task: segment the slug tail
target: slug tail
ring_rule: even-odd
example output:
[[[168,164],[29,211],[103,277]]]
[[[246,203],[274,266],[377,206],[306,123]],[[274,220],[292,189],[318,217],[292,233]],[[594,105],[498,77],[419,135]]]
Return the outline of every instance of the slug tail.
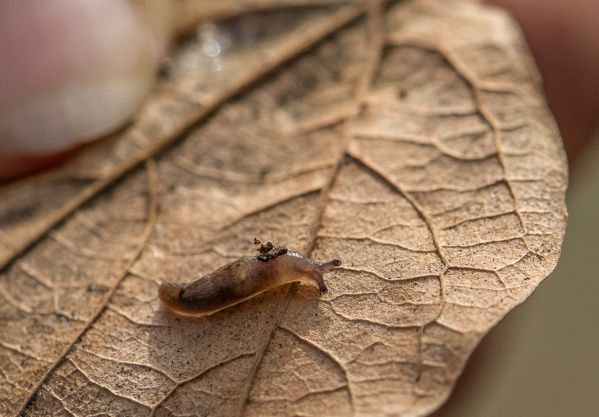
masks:
[[[180,303],[180,296],[182,292],[185,288],[185,284],[171,283],[161,283],[159,287],[158,294],[160,299],[164,305],[173,310],[178,311],[178,307]]]

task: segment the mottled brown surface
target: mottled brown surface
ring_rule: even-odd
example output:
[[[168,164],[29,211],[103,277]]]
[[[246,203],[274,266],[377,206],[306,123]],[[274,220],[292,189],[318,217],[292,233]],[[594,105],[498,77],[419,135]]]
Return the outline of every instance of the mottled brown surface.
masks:
[[[88,150],[52,173],[3,188],[0,198],[0,415],[55,415],[325,415],[412,416],[428,414],[445,400],[472,350],[489,328],[525,299],[557,264],[566,221],[564,199],[567,171],[561,140],[539,89],[538,77],[517,29],[505,15],[468,2],[423,0],[393,3],[387,8],[341,4],[338,8],[286,9],[252,14],[247,25],[263,29],[252,43],[235,46],[226,54],[220,73],[193,64],[199,46],[188,41],[174,53],[171,79],[162,80],[130,128]],[[188,282],[238,257],[249,255],[247,241],[259,235],[320,260],[343,259],[343,266],[327,275],[328,294],[319,298],[311,286],[293,284],[269,292],[203,319],[182,319],[162,308],[157,296],[158,281]]]

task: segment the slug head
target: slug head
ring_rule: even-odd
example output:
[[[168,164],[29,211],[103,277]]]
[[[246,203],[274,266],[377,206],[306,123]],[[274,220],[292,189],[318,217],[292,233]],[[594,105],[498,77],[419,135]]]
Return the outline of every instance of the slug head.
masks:
[[[326,293],[328,290],[324,281],[323,277],[325,273],[341,265],[341,262],[338,258],[328,262],[322,263],[310,260],[295,252],[288,252],[286,256],[281,258],[283,262],[284,267],[282,270],[286,276],[286,282],[297,281],[316,283],[319,289],[322,294]]]

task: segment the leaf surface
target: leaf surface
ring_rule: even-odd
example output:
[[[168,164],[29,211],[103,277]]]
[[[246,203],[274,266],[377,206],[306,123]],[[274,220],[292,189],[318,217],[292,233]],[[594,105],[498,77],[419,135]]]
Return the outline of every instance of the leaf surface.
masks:
[[[49,174],[4,188],[0,205],[0,255],[4,266],[0,279],[0,414],[5,415],[370,415],[425,415],[443,403],[472,350],[492,326],[526,298],[557,264],[566,221],[564,201],[567,170],[561,141],[540,91],[539,80],[517,28],[504,14],[469,2],[409,1],[386,4],[372,2],[332,6],[290,7],[243,14],[223,29],[248,26],[256,36],[251,44],[238,43],[222,57],[221,71],[212,72],[196,41],[185,42],[175,51],[170,78],[163,79],[131,126]],[[162,308],[156,294],[159,281],[188,282],[252,251],[249,240],[255,236],[272,240],[320,261],[341,257],[343,266],[325,277],[330,292],[320,298],[314,287],[292,283],[205,318],[181,318]]]

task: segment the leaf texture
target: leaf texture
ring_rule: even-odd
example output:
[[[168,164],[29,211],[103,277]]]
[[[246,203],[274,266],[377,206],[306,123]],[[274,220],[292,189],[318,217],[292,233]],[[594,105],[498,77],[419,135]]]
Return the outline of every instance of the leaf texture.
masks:
[[[0,279],[0,415],[65,415],[412,416],[428,414],[444,402],[472,350],[492,326],[526,298],[557,264],[566,221],[564,201],[567,171],[561,140],[540,91],[539,80],[519,33],[506,15],[469,2],[416,0],[393,3],[370,2],[332,6],[285,7],[242,15],[235,20],[256,29],[256,40],[228,51],[218,73],[204,69],[196,41],[184,42],[175,53],[170,77],[162,80],[132,125],[49,174],[3,188],[0,206],[0,255],[4,266]],[[330,292],[320,298],[315,288],[297,283],[277,288],[219,313],[199,319],[179,317],[161,307],[156,293],[159,281],[188,282],[252,251],[249,240],[255,236],[270,239],[317,260],[343,259],[343,266],[325,277]]]

